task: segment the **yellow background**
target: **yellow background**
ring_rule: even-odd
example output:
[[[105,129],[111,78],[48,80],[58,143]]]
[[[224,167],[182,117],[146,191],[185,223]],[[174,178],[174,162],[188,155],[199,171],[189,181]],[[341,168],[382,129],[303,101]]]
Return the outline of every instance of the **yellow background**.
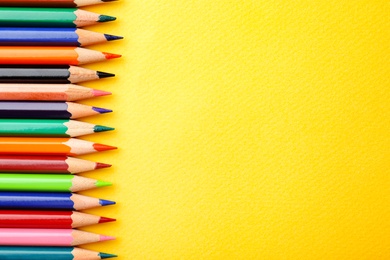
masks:
[[[117,222],[84,229],[117,236],[117,241],[85,246],[89,248],[119,254],[121,259],[390,259],[390,248],[389,93],[390,2],[386,0],[354,1],[349,0],[299,1],[244,0],[238,1],[214,0],[185,1],[181,0],[121,0],[120,2],[84,8],[91,11],[118,16],[118,21],[88,28],[95,31],[124,35],[126,40],[90,47],[94,49],[124,54],[122,59],[90,65],[86,67],[117,73],[117,78],[86,83],[81,85],[113,91],[113,96],[82,102],[115,109],[114,113],[84,120],[116,127],[116,131],[83,138],[119,146],[118,150],[83,157],[114,164],[111,169],[93,172],[84,175],[113,181],[115,186],[83,193],[117,201],[119,205],[87,211],[93,213],[118,218]]]

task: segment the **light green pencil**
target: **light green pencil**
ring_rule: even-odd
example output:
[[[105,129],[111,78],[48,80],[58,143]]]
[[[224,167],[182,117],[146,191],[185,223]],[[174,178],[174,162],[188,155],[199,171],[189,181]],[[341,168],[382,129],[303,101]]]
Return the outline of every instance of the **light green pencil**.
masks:
[[[48,120],[38,119],[0,119],[0,136],[36,136],[45,137],[43,136],[52,137],[75,137],[94,133],[99,132],[114,130],[114,128],[98,125],[72,120],[62,120],[52,119]]]
[[[43,192],[76,192],[89,189],[108,186],[112,183],[73,175],[44,174],[16,174],[2,173],[0,176],[0,191],[20,191]]]

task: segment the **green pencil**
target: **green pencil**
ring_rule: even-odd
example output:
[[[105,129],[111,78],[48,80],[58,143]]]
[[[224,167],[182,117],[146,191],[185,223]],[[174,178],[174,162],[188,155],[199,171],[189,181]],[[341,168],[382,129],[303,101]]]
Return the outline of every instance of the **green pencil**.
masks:
[[[83,260],[87,259],[94,260],[106,259],[109,258],[116,257],[116,255],[92,251],[80,248],[74,247],[36,247],[14,246],[0,246],[0,259],[11,260],[43,260],[41,259],[50,260]]]
[[[93,25],[98,23],[112,21],[116,19],[115,17],[104,15],[94,13],[75,8],[39,8],[17,7],[0,7],[0,26],[5,27],[79,27]]]
[[[0,191],[20,191],[43,192],[74,192],[107,186],[111,186],[111,183],[103,181],[72,175],[44,174],[20,174],[0,173]]]
[[[82,122],[77,121],[73,120],[62,120],[52,119],[48,120],[34,119],[0,119],[0,136],[31,136],[64,137],[75,137],[94,133],[107,131],[114,130],[114,128]]]

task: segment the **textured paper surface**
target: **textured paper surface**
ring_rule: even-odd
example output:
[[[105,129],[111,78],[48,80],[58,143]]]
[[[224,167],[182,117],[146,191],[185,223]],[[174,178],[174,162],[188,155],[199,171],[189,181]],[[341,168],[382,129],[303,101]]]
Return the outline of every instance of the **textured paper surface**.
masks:
[[[83,138],[119,146],[118,151],[82,157],[114,164],[113,168],[83,175],[113,181],[115,186],[82,193],[117,200],[118,206],[87,211],[117,218],[119,222],[85,228],[85,230],[119,236],[117,240],[86,247],[120,254],[120,259],[390,259],[389,100],[389,48],[390,8],[389,1],[343,1],[337,0],[315,1],[223,1],[219,0],[179,1],[136,1],[122,0],[116,3],[90,7],[86,10],[119,16],[117,22],[88,28],[96,31],[124,35],[125,41],[92,47],[100,50],[123,53],[123,59],[87,66],[96,69],[117,73],[117,78],[83,85],[113,91],[114,96],[83,102],[115,109],[113,114],[90,118],[86,121],[114,126],[118,131]]]

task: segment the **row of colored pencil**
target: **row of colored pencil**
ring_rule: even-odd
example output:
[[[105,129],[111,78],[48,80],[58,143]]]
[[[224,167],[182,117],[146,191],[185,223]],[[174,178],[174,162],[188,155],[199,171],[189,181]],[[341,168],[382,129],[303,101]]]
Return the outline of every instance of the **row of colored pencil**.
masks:
[[[86,226],[115,221],[115,219],[80,212],[85,209],[116,204],[112,201],[85,196],[76,192],[109,186],[110,182],[83,177],[77,174],[89,171],[110,167],[111,165],[77,158],[73,156],[116,149],[116,147],[82,140],[76,137],[115,129],[111,127],[77,121],[74,119],[113,112],[109,109],[75,103],[80,100],[110,95],[110,92],[83,87],[75,83],[111,77],[115,74],[81,68],[79,65],[119,58],[121,55],[85,49],[85,46],[121,39],[124,37],[108,34],[102,34],[82,29],[79,27],[113,21],[115,17],[93,13],[78,8],[82,6],[114,1],[109,0],[0,0],[0,259],[15,260],[55,259],[92,260],[111,258],[117,255],[88,250],[76,247],[84,244],[112,240],[114,237],[82,231],[77,229]]]

